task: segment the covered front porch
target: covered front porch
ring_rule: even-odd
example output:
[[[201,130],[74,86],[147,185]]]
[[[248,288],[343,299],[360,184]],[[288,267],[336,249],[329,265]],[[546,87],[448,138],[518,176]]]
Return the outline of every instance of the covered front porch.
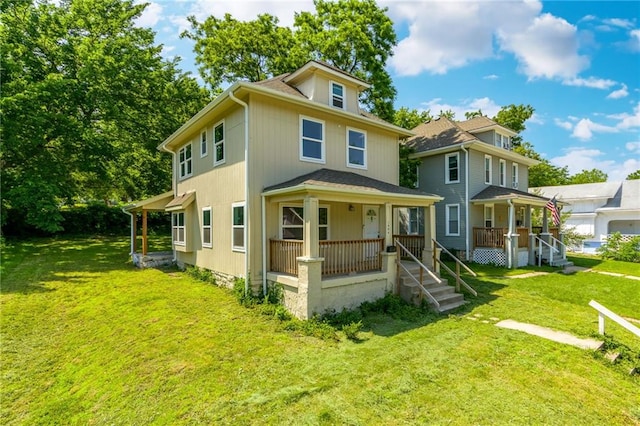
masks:
[[[472,224],[471,235],[472,260],[477,263],[498,265],[513,268],[529,265],[540,265],[543,260],[550,264],[565,258],[565,250],[558,227],[549,227],[549,221],[546,198],[516,190],[500,187],[489,187],[472,198],[470,207]],[[532,209],[542,209],[542,226],[532,226]]]
[[[393,185],[352,173],[324,169],[267,189],[262,193],[265,207],[266,254],[265,259],[267,281],[283,285],[285,306],[300,318],[308,318],[315,313],[358,306],[362,302],[379,298],[396,289],[396,255],[393,236],[393,210],[407,205],[424,207],[430,224],[435,222],[435,210],[433,205],[440,197]],[[429,231],[423,238],[430,240],[435,226],[428,226]],[[432,261],[432,254],[427,252],[426,257]]]

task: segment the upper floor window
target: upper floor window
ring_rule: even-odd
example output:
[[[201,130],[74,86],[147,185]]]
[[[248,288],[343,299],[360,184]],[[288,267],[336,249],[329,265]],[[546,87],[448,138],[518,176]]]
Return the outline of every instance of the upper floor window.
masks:
[[[330,82],[331,90],[331,105],[336,108],[345,109],[345,89],[343,85],[335,82]]]
[[[367,158],[366,147],[367,137],[366,132],[350,128],[347,128],[347,165],[350,167],[363,168],[367,168]]]
[[[503,187],[507,186],[506,185],[506,161],[500,158],[499,163],[499,185]]]
[[[225,160],[225,125],[224,120],[214,126],[213,136],[214,146],[214,165],[224,164]]]
[[[188,177],[192,175],[192,152],[191,143],[190,143],[183,147],[179,151],[179,174],[180,178]]]
[[[457,183],[460,181],[459,172],[459,153],[454,153],[445,155],[445,183]]]
[[[486,184],[491,184],[492,182],[492,157],[489,155],[485,155],[484,159],[485,183]]]
[[[201,152],[201,157],[203,157],[207,156],[208,152],[207,136],[207,132],[206,129],[201,132],[200,142]]]
[[[185,245],[185,212],[177,212],[172,214],[172,237],[174,244],[179,245]]]
[[[517,163],[513,163],[512,166],[512,188],[517,189],[519,185],[519,176],[518,178],[519,170],[519,166]]]
[[[245,206],[244,202],[240,203],[236,203],[232,204],[232,250],[245,252]]]
[[[460,209],[459,204],[446,204],[446,236],[456,236],[460,235],[460,226],[459,228],[460,220]]]
[[[301,117],[300,132],[301,132],[300,147],[300,159],[302,160],[323,163],[325,162],[324,126],[324,122],[319,120],[309,119],[311,118]]]
[[[501,147],[507,149],[511,148],[510,147],[510,139],[508,136],[502,135],[498,133],[495,133],[495,146]]]
[[[211,207],[206,207],[202,209],[202,247],[212,247],[212,228],[211,221],[212,223],[211,211]]]

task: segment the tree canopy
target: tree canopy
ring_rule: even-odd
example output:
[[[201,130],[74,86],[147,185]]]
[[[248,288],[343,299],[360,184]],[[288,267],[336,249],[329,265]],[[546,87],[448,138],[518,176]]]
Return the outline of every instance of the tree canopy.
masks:
[[[590,170],[583,170],[573,175],[569,179],[569,184],[576,184],[593,183],[604,182],[608,179],[608,175],[599,169],[594,168]]]
[[[640,179],[640,170],[636,170],[636,171],[631,173],[627,176],[625,180],[633,180]]]
[[[92,199],[119,200],[143,197],[170,189],[171,158],[156,151],[154,147],[205,104],[208,95],[193,79],[179,70],[176,63],[163,60],[151,30],[135,27],[135,20],[146,6],[134,4],[132,0],[74,0],[55,3],[7,2],[2,10],[0,32],[3,42],[2,57],[2,90],[0,105],[3,116],[1,162],[3,225],[8,211],[23,216],[26,222],[42,230],[52,231],[59,229],[59,208],[62,204]]]
[[[393,102],[397,93],[385,65],[397,41],[392,21],[386,14],[386,8],[380,8],[374,0],[340,0],[336,1],[314,0],[315,12],[295,12],[293,30],[278,26],[278,19],[268,14],[259,15],[255,21],[239,22],[227,14],[223,20],[211,16],[200,22],[190,16],[191,30],[181,34],[195,41],[196,61],[203,78],[213,90],[219,89],[221,83],[243,79],[257,81],[295,70],[311,59],[324,61],[370,83],[371,87],[364,92],[360,100],[371,112],[388,121],[393,120]]]

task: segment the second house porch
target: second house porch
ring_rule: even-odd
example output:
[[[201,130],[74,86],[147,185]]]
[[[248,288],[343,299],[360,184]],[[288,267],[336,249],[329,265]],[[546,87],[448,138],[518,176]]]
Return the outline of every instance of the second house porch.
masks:
[[[426,208],[426,215],[435,221],[435,210],[433,204],[439,197],[400,187],[352,173],[323,169],[263,191],[265,206],[266,253],[267,281],[283,285],[285,306],[301,319],[332,309],[354,308],[364,301],[377,299],[394,290],[396,283],[396,256],[393,238],[393,212],[395,208],[408,205],[419,205]],[[431,238],[430,231],[436,227],[428,226],[429,232],[424,238]]]

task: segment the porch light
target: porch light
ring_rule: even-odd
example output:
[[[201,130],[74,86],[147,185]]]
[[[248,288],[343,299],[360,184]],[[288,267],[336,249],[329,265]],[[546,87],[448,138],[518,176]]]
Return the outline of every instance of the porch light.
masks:
[[[355,207],[351,204],[349,204],[348,209],[348,210],[352,212],[355,211]]]

